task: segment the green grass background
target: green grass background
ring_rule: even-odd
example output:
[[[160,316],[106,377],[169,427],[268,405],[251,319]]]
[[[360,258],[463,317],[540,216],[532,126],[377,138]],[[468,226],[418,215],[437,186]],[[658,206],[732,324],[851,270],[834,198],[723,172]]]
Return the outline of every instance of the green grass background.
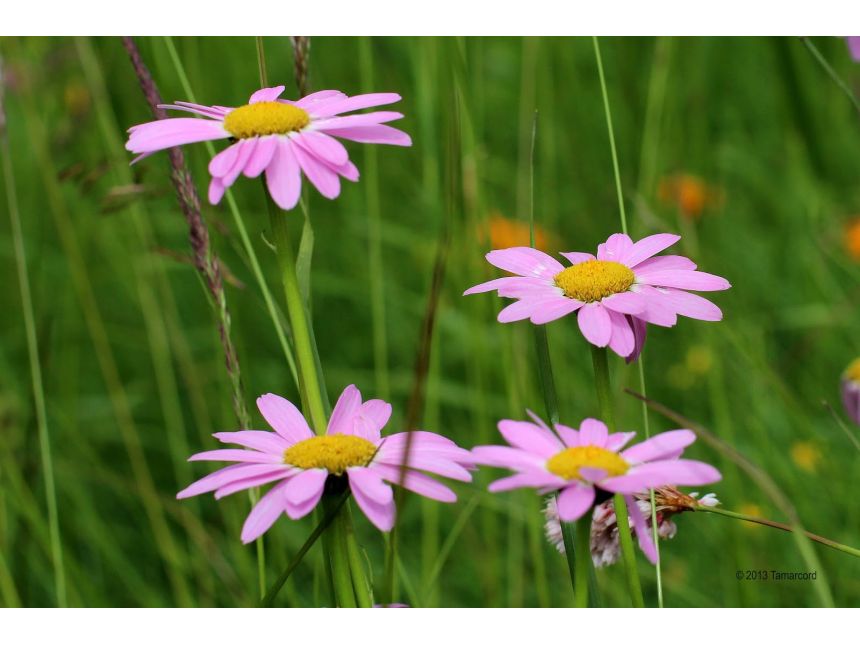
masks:
[[[237,427],[211,309],[195,270],[175,256],[188,254],[187,231],[169,182],[165,153],[128,168],[124,129],[151,118],[119,39],[5,38],[0,41],[4,67],[9,156],[23,224],[53,458],[68,604],[78,606],[253,605],[257,588],[256,551],[238,540],[249,502],[245,496],[175,501],[175,492],[209,469],[184,460],[191,453],[217,446],[210,433]],[[842,250],[843,223],[860,209],[860,124],[855,110],[798,39],[604,38],[601,42],[631,233],[636,238],[661,230],[685,234],[677,249],[734,286],[713,296],[726,315],[721,324],[682,319],[671,331],[652,327],[645,353],[648,394],[709,428],[766,470],[791,499],[807,529],[853,546],[860,544],[859,454],[821,402],[838,403],[838,375],[860,350],[860,268]],[[333,202],[307,192],[316,241],[312,277],[314,324],[330,399],[350,383],[395,405],[389,431],[402,430],[436,252],[447,226],[451,238],[421,425],[468,446],[497,440],[496,420],[544,411],[529,325],[495,323],[501,300],[489,295],[462,298],[463,289],[497,274],[482,260],[489,243],[478,234],[493,209],[515,220],[528,218],[531,130],[538,110],[534,171],[535,220],[558,240],[557,250],[590,250],[620,227],[601,93],[591,38],[312,38],[310,87],[399,92],[411,149],[347,145],[364,177]],[[481,472],[473,485],[457,485],[459,504],[445,505],[410,498],[402,519],[398,596],[411,605],[473,606],[570,605],[572,595],[564,559],[543,539],[539,497],[530,491],[491,495],[484,490],[493,473]],[[39,439],[5,187],[0,233],[0,604],[37,606],[57,604]],[[662,544],[664,599],[671,606],[774,606],[819,604],[812,584],[735,581],[738,569],[806,570],[796,542],[787,534],[702,513],[678,517],[679,536]],[[203,207],[215,248],[236,281],[227,288],[248,405],[264,391],[299,397],[226,205]],[[259,86],[253,38],[182,38],[174,41],[198,101],[238,106]],[[547,327],[563,420],[572,425],[597,413],[589,352],[571,317]],[[698,174],[725,197],[693,225],[655,197],[659,178],[680,171]],[[232,190],[279,307],[282,303],[260,184],[240,178]],[[712,487],[728,510],[756,504],[768,518],[786,519],[754,483],[723,456],[698,442],[688,453],[719,465],[725,479]],[[836,605],[860,603],[860,564],[847,555],[815,547]],[[312,519],[292,523],[284,516],[265,537],[267,578],[272,582],[312,529]],[[328,605],[316,548],[278,598],[289,605]],[[137,41],[166,101],[187,99],[163,38]],[[638,371],[612,358],[620,421],[625,428],[642,429],[641,405],[620,390],[638,387]],[[269,78],[295,92],[288,38],[265,38]],[[814,41],[839,74],[856,88],[860,74],[841,38]],[[359,513],[353,515],[378,588],[382,579],[384,540]],[[628,605],[621,565],[596,573],[604,604]],[[822,453],[815,472],[804,471],[790,457],[790,446],[811,441]],[[199,145],[185,147],[198,189],[205,199],[207,152]],[[640,554],[638,562],[649,606],[656,603],[654,571]],[[672,429],[672,422],[652,413],[651,432]],[[301,215],[288,212],[297,238]]]

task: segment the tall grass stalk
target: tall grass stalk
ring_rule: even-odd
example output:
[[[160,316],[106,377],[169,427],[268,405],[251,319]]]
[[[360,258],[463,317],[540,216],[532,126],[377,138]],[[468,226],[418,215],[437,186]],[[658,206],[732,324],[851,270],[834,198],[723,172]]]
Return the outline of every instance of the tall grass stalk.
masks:
[[[641,587],[638,579],[630,529],[627,520],[627,509],[623,496],[616,494],[614,500],[620,541],[631,597],[635,606],[640,607],[644,604]],[[612,160],[614,177],[618,202],[621,227],[624,234],[628,234],[628,228],[611,112],[598,38],[595,35],[592,39],[598,71]],[[607,355],[606,348],[600,349],[592,347],[592,353],[598,398],[605,423],[609,426],[611,433],[615,431],[614,410],[612,404]],[[651,495],[652,505],[652,520],[655,543],[657,534],[656,516],[652,489]],[[644,370],[640,358],[640,382],[644,388]],[[648,427],[647,411],[644,412],[646,428]],[[658,595],[662,600],[662,589]],[[658,570],[658,582],[660,582],[660,575]]]
[[[3,104],[2,69],[0,69],[0,148],[3,160],[3,171],[13,242],[29,361],[45,491],[50,539],[55,599],[59,607],[67,607],[66,584],[61,533],[59,522],[53,460],[42,376],[37,332],[32,300],[24,239],[21,224],[11,153],[7,133],[6,117]],[[17,596],[7,592],[6,596],[12,599]]]
[[[298,385],[299,381],[294,357],[287,339],[287,335],[276,305],[262,271],[256,252],[248,234],[241,212],[231,192],[227,190],[225,198],[255,278],[260,290],[294,382]],[[170,58],[188,101],[196,103],[197,101],[174,43],[172,37],[166,36],[164,40]],[[211,142],[207,141],[205,145],[210,158],[215,155],[215,149]]]

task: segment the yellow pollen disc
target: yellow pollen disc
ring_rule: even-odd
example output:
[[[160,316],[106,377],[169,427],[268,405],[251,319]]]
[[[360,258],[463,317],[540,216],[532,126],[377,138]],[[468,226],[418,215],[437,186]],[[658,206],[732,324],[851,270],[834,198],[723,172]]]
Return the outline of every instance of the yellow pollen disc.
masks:
[[[607,477],[613,477],[623,475],[629,468],[628,463],[616,453],[596,446],[582,446],[568,448],[556,454],[547,461],[546,466],[550,472],[567,480],[580,479],[579,468],[584,467],[600,469],[606,472]]]
[[[555,275],[554,279],[557,286],[561,288],[567,297],[586,302],[598,301],[613,294],[627,291],[634,282],[635,276],[631,269],[620,263],[612,261],[589,260],[567,268]]]
[[[303,129],[310,123],[310,118],[307,112],[300,108],[290,104],[275,102],[260,102],[239,107],[227,114],[223,122],[225,129],[238,139],[275,134],[285,134]]]
[[[333,435],[329,436],[317,436],[298,442],[284,452],[284,463],[305,469],[323,468],[336,475],[342,475],[347,468],[353,466],[366,466],[373,457],[377,449],[374,444],[363,438],[350,435]]]
[[[846,371],[844,376],[848,379],[853,381],[860,382],[860,358],[857,358],[849,365]]]

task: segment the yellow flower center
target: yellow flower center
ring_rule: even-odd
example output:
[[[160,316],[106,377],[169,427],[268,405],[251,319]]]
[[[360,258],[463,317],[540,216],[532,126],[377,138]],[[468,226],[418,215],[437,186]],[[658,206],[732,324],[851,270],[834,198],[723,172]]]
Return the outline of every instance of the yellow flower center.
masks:
[[[558,272],[555,276],[555,284],[562,288],[565,296],[587,303],[600,300],[609,296],[627,291],[636,279],[629,267],[620,263],[609,260],[588,260]]]
[[[239,107],[227,114],[223,122],[225,129],[235,137],[240,139],[275,134],[285,134],[303,129],[310,123],[310,118],[307,112],[295,105],[271,101],[273,102],[260,102]]]
[[[564,449],[549,459],[546,464],[547,469],[552,473],[568,480],[580,478],[579,469],[583,467],[600,469],[606,472],[606,477],[613,477],[622,475],[628,471],[629,465],[621,456],[614,452],[595,446],[581,446]]]
[[[849,365],[844,375],[846,379],[854,381],[860,382],[860,358],[857,358]]]
[[[366,439],[351,435],[332,435],[330,436],[317,436],[300,441],[284,452],[284,463],[305,469],[323,468],[336,475],[342,475],[347,468],[353,466],[366,466],[373,457],[377,449],[375,445]]]

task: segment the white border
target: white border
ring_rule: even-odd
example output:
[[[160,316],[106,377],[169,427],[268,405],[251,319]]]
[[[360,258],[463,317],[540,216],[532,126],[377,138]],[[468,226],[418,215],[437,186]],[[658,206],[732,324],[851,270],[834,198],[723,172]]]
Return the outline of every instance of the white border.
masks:
[[[784,639],[789,644],[849,643],[855,633],[859,610],[738,609],[724,610],[681,609],[654,610],[594,609],[587,610],[557,609],[338,610],[328,609],[212,609],[26,610],[0,610],[0,634],[5,644],[61,644],[65,646],[139,646],[193,644],[241,646],[284,644],[291,646],[360,646],[487,645],[634,644],[638,646],[665,646],[672,643],[688,643],[696,646],[771,643]]]
[[[136,2],[81,0],[39,0],[35,2],[12,2],[5,2],[0,23],[0,35],[193,35],[216,34],[247,35],[381,35],[848,35],[860,32],[857,7],[853,0],[772,0],[441,0],[333,0],[288,2],[284,0],[206,0],[140,0]]]

